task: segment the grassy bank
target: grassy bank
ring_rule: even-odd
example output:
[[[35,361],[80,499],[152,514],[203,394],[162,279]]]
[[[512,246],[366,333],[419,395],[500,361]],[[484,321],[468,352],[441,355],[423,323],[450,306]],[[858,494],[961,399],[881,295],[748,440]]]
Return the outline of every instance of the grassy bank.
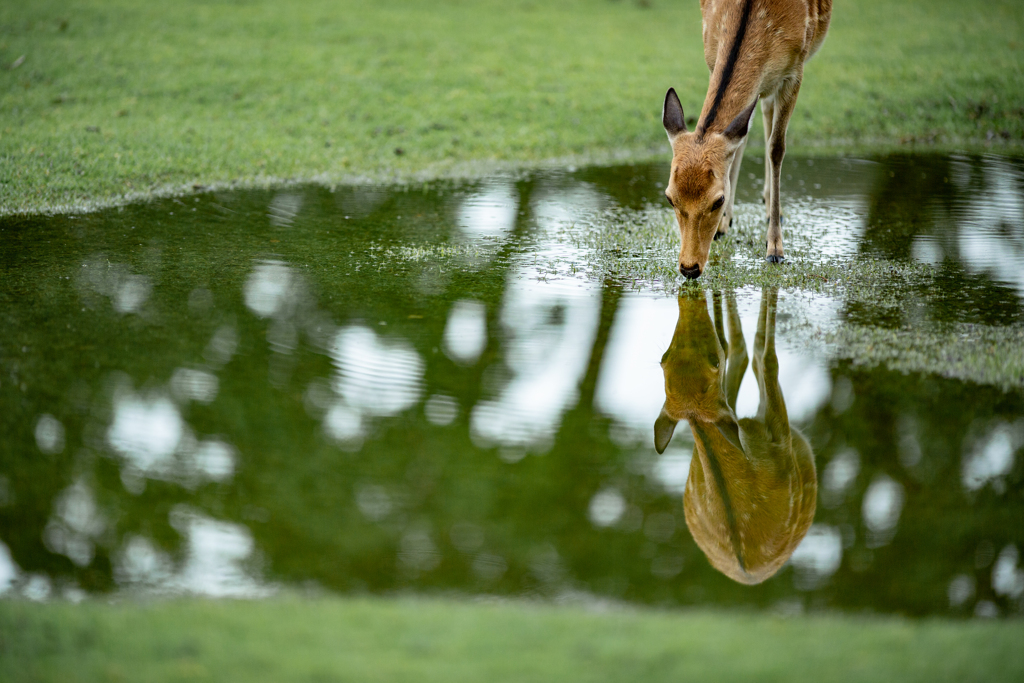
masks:
[[[787,619],[767,616],[631,611],[588,612],[582,609],[519,604],[491,605],[431,600],[331,599],[314,602],[295,598],[255,602],[172,601],[147,604],[52,604],[0,603],[0,677],[7,681],[172,681],[176,680],[277,681],[417,680],[422,681],[675,681],[679,680],[754,681],[1012,681],[1024,677],[1024,656],[1020,651],[1021,625],[1015,622],[946,622],[818,617]]]
[[[561,157],[581,162],[666,154],[659,118],[661,98],[669,84],[678,88],[688,114],[697,114],[708,81],[700,41],[700,19],[697,0],[514,2],[452,0],[430,3],[313,0],[302,4],[213,2],[139,3],[126,0],[33,0],[0,7],[0,214],[88,206],[199,184],[314,179],[329,181],[471,172],[498,164],[530,164]],[[959,0],[837,0],[831,33],[820,55],[811,63],[791,132],[793,147],[831,151],[919,145],[943,148],[1021,149],[1024,136],[1024,17],[1013,0],[989,2],[983,12]]]

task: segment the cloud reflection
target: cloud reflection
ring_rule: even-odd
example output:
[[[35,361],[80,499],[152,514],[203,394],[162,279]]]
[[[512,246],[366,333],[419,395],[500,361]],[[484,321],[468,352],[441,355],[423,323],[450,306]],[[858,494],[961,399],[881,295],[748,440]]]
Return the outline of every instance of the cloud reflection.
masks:
[[[173,395],[181,402],[194,401],[204,404],[210,404],[217,395],[219,384],[218,378],[213,374],[204,370],[188,368],[177,368],[170,379],[170,388]]]
[[[175,510],[172,522],[189,539],[186,559],[181,569],[168,585],[180,591],[214,597],[259,597],[267,594],[270,590],[250,575],[245,566],[254,551],[253,539],[248,529],[241,525],[212,519],[191,510]]]
[[[246,306],[259,317],[266,318],[283,313],[296,297],[296,284],[292,269],[281,261],[268,261],[257,264],[246,282],[244,289],[244,298]]]
[[[455,303],[451,309],[444,333],[443,342],[444,352],[453,360],[462,365],[473,365],[484,349],[486,342],[486,309],[482,303],[470,300],[462,300]]]
[[[47,454],[55,454],[63,451],[65,442],[65,431],[62,423],[52,415],[48,414],[42,414],[37,421],[34,433],[37,445],[40,451]]]
[[[471,433],[475,441],[484,446],[495,444],[506,446],[506,459],[511,462],[519,460],[528,448],[544,450],[549,446],[564,412],[576,401],[579,381],[583,376],[596,329],[599,304],[598,291],[518,280],[510,286],[502,312],[503,329],[506,337],[506,365],[512,376],[496,398],[481,401],[474,407],[471,417]]]
[[[333,389],[352,410],[375,416],[395,415],[416,404],[420,396],[424,365],[416,350],[406,340],[383,338],[365,326],[355,325],[340,329],[329,352],[337,371],[333,380]]]
[[[608,527],[619,521],[626,509],[626,502],[621,493],[616,488],[606,488],[595,494],[590,501],[589,510],[589,516],[592,523],[599,527]]]
[[[107,441],[118,452],[136,469],[150,476],[168,477],[173,465],[172,458],[182,438],[184,430],[184,423],[177,407],[166,395],[154,393],[145,396],[137,394],[128,387],[121,387],[115,394],[112,422],[107,432]]]
[[[254,544],[248,529],[237,524],[215,520],[189,509],[178,507],[171,512],[171,522],[187,539],[185,558],[177,568],[171,556],[156,546],[151,540],[139,535],[127,535],[115,557],[114,578],[121,586],[161,593],[183,593],[216,597],[261,597],[271,593],[271,588],[253,577],[247,566],[254,552]]]
[[[896,527],[902,510],[904,499],[904,490],[901,484],[884,474],[877,474],[869,486],[864,496],[862,507],[864,523],[868,530],[868,547],[878,547],[886,544],[891,541],[896,532]]]
[[[1019,552],[1015,545],[1009,544],[1001,552],[995,563],[992,574],[992,582],[993,590],[999,595],[1017,599],[1024,597],[1024,571],[1018,566]]]
[[[126,264],[112,263],[102,255],[97,255],[82,264],[78,282],[80,289],[87,293],[98,294],[109,297],[114,310],[120,314],[139,313],[152,291],[152,281],[146,276],[130,272]]]
[[[478,239],[485,237],[502,237],[513,229],[518,209],[518,198],[513,185],[508,181],[494,181],[483,186],[480,191],[468,196],[459,209],[456,223],[466,237]]]
[[[119,584],[124,585],[156,587],[165,584],[170,579],[172,572],[172,562],[167,554],[157,549],[149,539],[134,535],[125,536],[124,542],[115,562],[114,577]]]
[[[54,513],[44,531],[44,542],[51,551],[66,556],[81,568],[87,566],[93,561],[96,538],[107,528],[107,522],[100,513],[91,490],[83,481],[80,480],[63,491],[56,501]]]
[[[981,488],[991,481],[1002,487],[1001,479],[1010,473],[1015,461],[1015,452],[1024,442],[1024,419],[1013,424],[1002,422],[998,423],[964,455],[962,469],[962,480],[965,487],[973,491]]]
[[[110,447],[123,458],[122,480],[127,490],[137,495],[145,489],[145,478],[176,482],[190,488],[204,481],[225,482],[233,476],[237,457],[233,448],[218,438],[198,440],[182,416],[178,405],[166,394],[158,390],[143,394],[135,392],[127,378],[121,377],[116,382],[111,423],[105,435]],[[212,401],[217,385],[216,377],[208,372],[178,368],[170,382],[172,392],[181,400]]]
[[[0,541],[0,596],[4,595],[12,586],[17,579],[19,574],[18,568],[14,561],[9,549],[7,545]]]
[[[838,529],[829,525],[816,524],[811,526],[806,536],[793,552],[790,561],[796,569],[795,582],[799,590],[811,590],[820,586],[839,569],[843,552],[842,535]]]

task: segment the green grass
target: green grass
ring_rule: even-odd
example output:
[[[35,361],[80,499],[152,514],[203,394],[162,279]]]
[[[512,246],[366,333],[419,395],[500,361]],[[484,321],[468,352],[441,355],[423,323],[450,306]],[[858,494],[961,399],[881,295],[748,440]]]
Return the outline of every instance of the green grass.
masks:
[[[320,599],[279,598],[263,602],[182,600],[136,604],[60,604],[0,603],[0,678],[6,681],[136,681],[208,680],[222,682],[295,681],[669,681],[692,680],[737,681],[1012,681],[1024,678],[1024,652],[1019,648],[1024,632],[1019,622],[961,622],[815,616],[797,619],[755,615],[613,610],[601,612],[523,603],[488,604],[420,599]]]
[[[335,182],[473,174],[501,165],[530,165],[560,159],[578,163],[668,155],[658,116],[666,87],[675,85],[690,116],[698,112],[706,86],[697,0],[634,2],[627,0],[503,0],[243,2],[220,0],[139,3],[129,0],[34,0],[0,4],[0,163],[0,214],[90,207],[205,185],[277,183],[289,179]],[[963,0],[837,0],[829,39],[810,66],[790,134],[792,148],[830,152],[900,147],[1021,149],[1024,144],[1024,14],[1015,0],[994,0],[982,10]]]

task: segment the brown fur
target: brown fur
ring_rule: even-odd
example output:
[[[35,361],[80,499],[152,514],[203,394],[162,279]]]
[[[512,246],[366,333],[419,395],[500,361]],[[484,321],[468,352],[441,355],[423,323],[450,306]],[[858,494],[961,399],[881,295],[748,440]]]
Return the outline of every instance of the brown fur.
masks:
[[[726,341],[720,296],[715,296],[717,323],[712,323],[703,296],[679,298],[679,319],[673,340],[661,363],[665,374],[666,402],[655,426],[655,444],[660,453],[667,446],[678,420],[689,420],[695,446],[684,496],[684,512],[691,534],[714,567],[736,581],[747,584],[760,583],[776,573],[789,558],[812,524],[816,505],[817,484],[813,454],[801,432],[790,427],[778,380],[778,365],[774,349],[775,291],[764,291],[754,348],[753,364],[761,395],[758,418],[735,418],[735,401],[748,359],[734,299],[727,298],[729,339]]]
[[[766,149],[765,199],[769,222],[766,240],[766,259],[778,263],[783,257],[779,187],[787,126],[802,82],[803,64],[822,46],[831,16],[831,0],[701,0],[705,59],[712,75],[696,132],[686,131],[684,125],[672,125],[671,120],[682,122],[682,112],[673,90],[668,93],[663,118],[674,153],[666,196],[674,206],[682,240],[679,262],[680,271],[693,278],[705,270],[712,240],[727,232],[732,220],[735,186],[746,141],[744,111],[760,99],[765,125]],[[725,198],[721,208],[711,209],[717,197]]]

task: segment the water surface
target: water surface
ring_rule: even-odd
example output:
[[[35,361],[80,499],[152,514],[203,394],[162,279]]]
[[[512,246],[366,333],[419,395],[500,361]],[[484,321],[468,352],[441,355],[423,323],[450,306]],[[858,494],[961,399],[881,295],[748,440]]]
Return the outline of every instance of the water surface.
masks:
[[[1024,463],[1024,162],[1009,158],[900,156],[870,160],[787,159],[784,183],[789,268],[817,258],[846,265],[849,285],[809,288],[745,286],[697,293],[676,279],[671,248],[604,248],[634,225],[671,225],[662,196],[667,169],[663,164],[551,171],[415,187],[291,187],[270,191],[212,192],[87,215],[4,219],[0,236],[0,592],[39,599],[109,592],[263,595],[288,587],[346,592],[418,591],[613,600],[658,605],[743,605],[792,613],[809,609],[990,616],[1018,614],[1024,609]],[[746,346],[753,350],[763,300],[772,298],[779,383],[790,425],[806,437],[817,469],[816,511],[806,536],[779,572],[756,586],[740,585],[712,567],[689,533],[682,504],[695,440],[683,423],[662,455],[655,450],[654,426],[666,399],[662,359],[680,323],[680,296],[702,298],[714,318],[716,301],[732,300]],[[761,228],[760,164],[752,157],[743,169],[736,245]],[[758,416],[759,386],[749,366],[734,399],[737,419]],[[888,285],[855,286],[866,263],[913,273]],[[739,248],[727,258],[757,260]]]

